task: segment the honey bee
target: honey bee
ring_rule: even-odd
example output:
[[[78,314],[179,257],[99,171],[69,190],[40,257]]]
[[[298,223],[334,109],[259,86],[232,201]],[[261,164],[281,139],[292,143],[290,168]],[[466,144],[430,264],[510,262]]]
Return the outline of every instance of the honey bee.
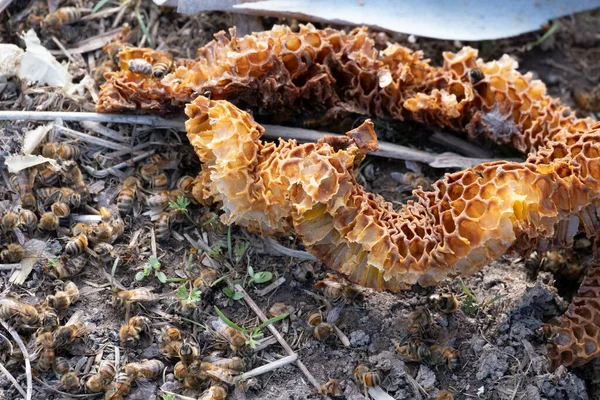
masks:
[[[75,192],[70,188],[64,188],[49,187],[45,188],[41,188],[36,190],[37,195],[45,204],[49,204],[54,202],[58,202],[67,203],[76,208],[80,207],[82,199],[80,194]]]
[[[57,230],[59,226],[59,220],[57,216],[52,212],[45,212],[41,217],[38,226],[38,230],[48,232]]]
[[[184,175],[178,179],[176,186],[176,188],[186,195],[190,195],[192,192],[194,182],[194,178],[188,175]]]
[[[188,341],[183,341],[179,349],[179,356],[182,362],[186,365],[190,364],[199,357],[200,351],[198,347]]]
[[[119,334],[121,345],[125,347],[132,347],[137,345],[140,341],[141,335],[145,333],[148,334],[150,330],[151,321],[147,317],[141,316],[136,316],[131,318],[128,322],[121,327]]]
[[[227,369],[237,372],[242,372],[246,370],[246,366],[244,361],[241,357],[223,358],[206,357],[203,361],[211,364],[212,366],[220,368]],[[202,368],[206,369],[207,364],[201,363],[201,370]]]
[[[152,69],[152,76],[157,79],[164,77],[170,70],[172,65],[172,57],[165,56],[160,59],[153,64]]]
[[[67,373],[72,369],[69,362],[66,358],[62,357],[58,357],[55,361],[53,368],[53,370],[58,376],[63,375]]]
[[[79,296],[79,289],[73,282],[69,281],[65,285],[64,290],[60,291],[57,291],[55,295],[50,295],[47,297],[47,301],[50,306],[58,311],[62,311],[67,309],[70,305],[78,300]]]
[[[15,190],[19,193],[20,203],[22,207],[27,209],[34,210],[36,209],[36,199],[32,191],[32,183],[30,179],[30,176],[26,170],[22,170],[17,173],[11,176],[10,179],[11,184]]]
[[[55,346],[54,337],[52,332],[43,332],[36,337],[35,342],[36,349],[38,349],[39,353],[36,365],[36,369],[40,371],[48,371],[54,366],[55,356]]]
[[[371,371],[367,366],[363,364],[359,364],[353,372],[353,377],[355,381],[358,385],[368,387],[372,387],[379,386],[382,381],[382,377],[380,373],[376,371]]]
[[[228,341],[233,351],[241,350],[246,344],[246,339],[242,333],[235,329],[230,327],[226,324],[220,319],[212,321],[212,325],[215,330]]]
[[[434,398],[434,400],[454,400],[454,397],[452,393],[447,390],[442,390],[438,392],[438,393]]]
[[[71,239],[65,246],[65,252],[67,255],[72,257],[81,254],[88,246],[88,239],[86,235],[82,234]]]
[[[227,389],[223,386],[219,385],[213,385],[204,393],[202,395],[199,399],[200,400],[222,400],[226,399],[228,393]]]
[[[134,379],[143,377],[144,378],[154,378],[158,377],[161,373],[165,366],[161,361],[157,360],[144,360],[140,362],[135,362],[127,364],[123,369],[126,374]]]
[[[180,361],[175,364],[173,373],[174,373],[175,378],[179,380],[183,380],[191,375],[187,369],[186,365],[182,362],[184,361]]]
[[[41,319],[37,310],[34,306],[24,303],[12,298],[5,298],[0,300],[0,318],[7,321],[13,319],[19,324],[29,326],[33,326],[38,324]]]
[[[323,317],[321,313],[319,312],[315,312],[317,313],[312,313],[307,319],[308,324],[313,327],[315,327],[321,323],[323,322]]]
[[[348,304],[353,304],[360,300],[361,295],[360,291],[356,286],[334,280],[334,275],[328,275],[328,277],[318,282],[314,286],[317,288],[322,289],[325,296],[335,301],[341,298]]]
[[[161,173],[150,177],[149,181],[149,185],[150,189],[156,190],[160,190],[165,189],[169,186],[169,180],[166,174],[165,173]]]
[[[56,202],[51,205],[51,210],[57,217],[61,218],[65,218],[69,216],[71,212],[69,207],[66,203],[60,202]]]
[[[328,323],[322,322],[315,326],[313,330],[313,335],[320,341],[325,341],[329,339],[333,333],[334,329],[332,325]]]
[[[179,329],[175,327],[165,327],[161,332],[160,337],[159,335],[159,340],[163,342],[175,341],[179,341],[183,339],[182,338],[181,333]]]
[[[38,171],[37,178],[40,184],[44,186],[54,186],[58,181],[58,175],[54,169],[48,165],[39,168]]]
[[[19,226],[19,217],[15,212],[9,211],[2,216],[1,223],[2,231],[6,233],[11,232],[11,231]]]
[[[155,193],[151,195],[146,198],[146,203],[149,208],[165,208],[172,199],[168,191],[160,191],[162,192]]]
[[[66,261],[62,258],[50,259],[45,259],[43,265],[44,272],[54,279],[58,279],[63,280],[81,273],[86,264],[88,259],[87,255],[83,254],[76,257],[70,258]]]
[[[430,296],[430,300],[441,312],[448,313],[452,313],[456,311],[459,306],[459,302],[457,298],[452,294],[445,293],[440,295],[436,294]]]
[[[105,82],[105,75],[106,73],[114,71],[116,67],[115,61],[110,60],[106,60],[98,66],[96,68],[93,72],[92,76],[97,85],[99,85]]]
[[[92,228],[89,234],[89,238],[90,242],[94,243],[103,242],[109,242],[113,235],[113,228],[110,223],[100,222]]]
[[[93,250],[97,255],[99,260],[103,262],[103,263],[107,263],[110,262],[113,257],[113,247],[111,244],[102,242],[96,245],[93,249]]]
[[[20,244],[16,243],[10,243],[5,250],[0,251],[0,262],[5,263],[17,263],[21,261],[25,256],[25,250]]]
[[[82,321],[83,313],[84,312],[78,311],[70,318],[64,326],[58,328],[54,333],[54,342],[57,347],[61,347],[73,343],[77,339],[81,337],[87,333],[88,329],[87,325]]]
[[[179,358],[180,350],[182,343],[181,339],[172,340],[162,338],[164,339],[159,340],[159,350],[162,355],[166,358],[172,360]],[[175,329],[177,328],[172,328]]]
[[[338,381],[337,380],[332,378],[327,381],[327,382],[320,385],[319,393],[328,396],[336,397],[340,397],[343,395],[343,391]]]
[[[423,360],[429,357],[431,353],[430,350],[426,344],[422,342],[419,338],[415,337],[411,337],[395,345],[395,350],[403,360],[410,361],[418,362]]]
[[[77,160],[80,156],[80,151],[78,147],[70,144],[63,143],[59,144],[53,143],[45,143],[42,148],[42,156],[55,159],[58,158],[64,160]]]
[[[72,371],[72,369],[67,359],[60,357],[56,358],[53,370],[60,378],[60,387],[64,390],[68,392],[74,391],[79,389],[79,379],[76,373]]]
[[[481,81],[485,78],[485,76],[482,70],[478,68],[474,68],[469,71],[469,78],[471,81],[472,85],[475,85]]]
[[[129,214],[132,210],[136,192],[137,189],[140,185],[139,179],[134,176],[129,176],[123,183],[123,187],[120,192],[117,198],[117,205],[120,215],[124,216]]]
[[[152,293],[153,288],[149,287],[143,287],[130,290],[123,290],[116,293],[113,298],[113,305],[119,308],[124,306],[128,304],[139,303],[152,303],[157,301],[161,298],[156,294]]]
[[[78,8],[72,7],[63,7],[58,9],[54,12],[50,13],[46,16],[42,22],[43,29],[50,30],[58,30],[62,25],[71,24],[77,22],[81,19],[82,15],[82,10]]]
[[[289,307],[284,303],[274,303],[269,309],[267,313],[268,317],[271,318],[286,314],[289,315],[291,312],[290,307]],[[322,317],[321,319],[320,323],[321,321],[322,323]]]
[[[83,175],[80,169],[74,161],[70,161],[63,163],[64,168],[63,175],[64,182],[76,193],[79,194],[82,199],[86,199],[89,195],[87,185],[83,179]]]
[[[162,212],[159,217],[155,222],[155,226],[156,240],[163,242],[167,240],[169,236],[170,230],[170,217],[168,213]]]
[[[41,330],[46,332],[53,331],[59,326],[59,318],[56,311],[49,307],[42,307],[39,311],[39,318],[41,322]]]
[[[200,271],[200,275],[193,281],[193,288],[199,288],[202,292],[206,292],[212,285],[216,281],[218,272],[214,269],[210,268],[204,268]]]
[[[100,363],[98,371],[87,380],[85,385],[88,391],[94,393],[100,392],[106,390],[107,386],[111,383],[116,373],[114,365],[111,361],[105,360]]]
[[[214,364],[210,362],[203,361],[201,362],[195,361],[188,365],[187,368],[188,372],[195,376],[204,376],[212,379],[216,379],[229,384],[233,384],[233,377],[240,374],[237,371],[222,367]]]
[[[447,369],[453,370],[457,368],[459,363],[459,354],[457,350],[451,347],[443,347],[438,345],[434,345],[430,347],[430,360],[433,365],[440,365],[444,364],[449,368]]]
[[[37,227],[38,221],[37,215],[32,211],[27,209],[21,209],[19,212],[19,216],[20,224],[21,226],[26,228],[30,233]]]
[[[142,75],[150,75],[152,72],[152,66],[150,63],[143,59],[138,58],[136,59],[132,59],[128,61],[128,68],[131,72]]]
[[[432,322],[431,315],[427,308],[419,308],[409,314],[408,319],[408,327],[407,329],[410,334],[426,334]]]
[[[106,388],[105,395],[105,400],[122,400],[130,392],[132,383],[134,378],[128,375],[124,372],[120,372],[116,377],[114,381],[109,384]]]

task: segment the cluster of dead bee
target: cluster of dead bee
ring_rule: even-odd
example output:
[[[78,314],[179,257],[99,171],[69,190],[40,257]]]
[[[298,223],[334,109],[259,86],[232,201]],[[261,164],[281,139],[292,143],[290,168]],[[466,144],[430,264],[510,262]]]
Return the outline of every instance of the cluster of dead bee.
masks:
[[[120,215],[124,217],[130,214],[143,199],[155,228],[156,240],[165,241],[169,236],[172,223],[182,223],[189,217],[184,207],[173,208],[168,205],[185,199],[185,205],[193,201],[192,190],[194,179],[190,176],[182,176],[175,182],[175,188],[169,189],[172,185],[172,175],[167,172],[176,168],[178,164],[178,159],[168,159],[160,155],[152,155],[138,169],[137,174],[126,178],[122,188],[117,197],[117,206]]]
[[[411,312],[408,317],[407,333],[405,337],[395,344],[395,350],[403,360],[407,361],[420,362],[425,361],[435,365],[445,365],[448,369],[453,370],[458,367],[460,358],[457,350],[448,346],[442,346],[436,343],[436,339],[432,333],[434,331],[432,315],[428,308],[423,307]],[[430,296],[430,301],[440,311],[446,313],[453,313],[458,309],[459,305],[458,299],[453,294],[447,294],[437,295]]]
[[[227,394],[227,388],[224,384],[234,384],[233,378],[246,370],[246,364],[242,358],[236,356],[231,358],[224,358],[213,356],[206,357],[201,359],[199,346],[189,337],[185,337],[179,329],[174,327],[165,327],[161,332],[159,338],[159,350],[166,359],[177,361],[174,367],[174,374],[176,378],[184,383],[184,387],[188,389],[197,390],[208,387],[208,391],[202,398],[214,400],[226,399]],[[241,335],[245,345],[245,338]]]
[[[55,235],[59,238],[68,238],[65,244],[63,253],[51,260],[46,259],[44,269],[53,279],[64,279],[79,273],[91,257],[94,262],[101,264],[108,262],[112,259],[113,251],[112,243],[124,232],[124,224],[117,212],[106,206],[95,209],[88,205],[91,199],[87,186],[77,162],[80,156],[80,149],[74,144],[48,142],[41,146],[40,153],[45,157],[56,160],[56,166],[46,163],[19,171],[10,177],[10,181],[19,198],[18,205],[5,211],[1,219],[2,236],[6,245],[0,252],[0,262],[5,263],[19,263],[26,255],[27,242],[32,238],[47,239],[48,235]],[[74,210],[86,210],[94,213],[100,221],[91,223],[76,222],[71,218]]]

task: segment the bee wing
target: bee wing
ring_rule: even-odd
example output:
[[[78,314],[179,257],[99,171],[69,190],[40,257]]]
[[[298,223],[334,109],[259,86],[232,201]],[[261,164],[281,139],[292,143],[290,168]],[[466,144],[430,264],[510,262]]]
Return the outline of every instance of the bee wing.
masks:
[[[18,228],[14,228],[13,231],[20,245],[24,245],[25,243],[25,237],[21,230]]]
[[[327,315],[326,322],[330,324],[333,324],[339,319],[341,312],[345,305],[345,301],[343,299],[342,301],[329,311]]]
[[[128,301],[133,302],[154,302],[159,300],[160,296],[152,292],[154,289],[150,287],[143,287],[132,290],[132,294]]]
[[[215,367],[214,369],[203,371],[205,374],[220,380],[228,384],[233,385],[234,383],[234,376],[239,375],[239,373],[235,371],[219,367]]]
[[[84,314],[83,310],[78,310],[70,317],[68,321],[64,324],[65,326],[72,325],[79,322],[84,322],[83,319]]]

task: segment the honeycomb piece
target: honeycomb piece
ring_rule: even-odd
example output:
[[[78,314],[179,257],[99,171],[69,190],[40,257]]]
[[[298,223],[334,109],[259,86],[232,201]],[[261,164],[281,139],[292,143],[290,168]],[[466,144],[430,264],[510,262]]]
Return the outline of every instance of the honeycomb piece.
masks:
[[[568,309],[555,323],[551,328],[552,336],[549,348],[549,356],[552,362],[552,367],[556,368],[560,365],[577,367],[583,365],[600,355],[599,339],[600,335],[600,266],[594,266],[589,269]]]
[[[567,135],[563,140],[551,141],[534,156],[535,163],[493,162],[448,175],[433,185],[432,192],[414,191],[416,199],[397,212],[382,197],[366,192],[355,180],[355,170],[367,151],[376,148],[376,139],[370,121],[348,133],[348,138],[326,137],[316,143],[298,145],[295,141],[280,141],[279,145],[259,142],[263,130],[249,115],[227,102],[199,97],[186,107],[188,136],[203,164],[203,171],[194,192],[201,202],[209,198],[220,204],[225,213],[223,223],[236,223],[263,234],[295,232],[302,239],[308,250],[331,268],[345,275],[353,282],[380,290],[399,291],[417,283],[426,286],[437,284],[447,277],[469,274],[510,250],[526,250],[532,247],[572,246],[574,235],[581,231],[592,234],[600,228],[596,212],[600,189],[600,131]]]

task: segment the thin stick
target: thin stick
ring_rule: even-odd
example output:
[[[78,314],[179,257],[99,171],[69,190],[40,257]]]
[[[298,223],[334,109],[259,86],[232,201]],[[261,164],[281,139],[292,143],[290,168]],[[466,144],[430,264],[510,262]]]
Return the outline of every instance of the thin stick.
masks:
[[[93,176],[99,178],[104,178],[110,174],[115,172],[120,169],[126,167],[131,166],[132,163],[135,163],[148,157],[157,151],[154,149],[147,152],[141,154],[129,160],[120,163],[108,168],[101,170],[96,170],[89,166],[83,166],[83,168]]]
[[[491,158],[490,153],[484,149],[454,135],[441,131],[435,131],[433,135],[429,138],[433,142],[439,144],[451,149],[456,152],[465,156],[479,158]]]
[[[11,270],[20,269],[21,267],[22,266],[18,263],[14,264],[0,264],[0,271],[3,270]]]
[[[0,371],[12,382],[15,387],[23,397],[26,397],[27,395],[25,391],[22,387],[16,380],[10,372],[6,369],[2,363],[0,363]]]
[[[242,293],[246,302],[249,306],[256,314],[263,323],[269,319],[266,316],[258,306],[247,293],[241,285],[237,284],[235,286],[235,290]],[[290,355],[295,354],[293,350],[273,325],[274,324],[269,324],[267,327],[271,332],[277,339],[286,352]],[[296,360],[295,364],[303,373],[312,385],[318,390],[320,389],[320,385],[306,367],[300,360]]]
[[[25,366],[27,383],[27,390],[25,398],[27,400],[31,400],[33,387],[32,384],[32,376],[30,358],[28,351],[20,337],[19,334],[2,319],[0,319],[0,324],[8,331],[15,341],[19,347],[22,353],[25,362]]]
[[[316,261],[316,257],[309,253],[305,251],[291,249],[279,244],[276,240],[271,237],[265,237],[264,240],[269,248],[278,253],[303,260]]]
[[[60,395],[72,398],[88,398],[97,396],[102,393],[79,394],[72,394],[61,391],[52,387],[42,380],[36,377],[35,376],[35,380],[46,388],[52,391],[53,392],[60,394]]]
[[[174,129],[185,132],[184,120],[169,120],[154,116],[115,114],[107,114],[88,112],[45,112],[23,111],[0,111],[0,120],[53,120],[60,118],[66,121],[88,121],[150,125],[156,129]],[[410,160],[426,163],[435,168],[463,168],[489,161],[493,161],[497,159],[463,157],[450,153],[435,155],[427,152],[385,142],[379,142],[379,151],[367,154],[401,160]],[[296,139],[302,142],[315,142],[324,136],[333,134],[306,129],[269,125],[263,125],[265,129],[265,137],[269,138]]]
[[[59,131],[67,136],[76,138],[88,143],[97,145],[108,148],[122,150],[129,150],[132,146],[126,146],[118,143],[93,136],[64,127],[56,126],[56,130]]]
[[[253,377],[258,376],[282,367],[289,364],[297,361],[298,357],[297,353],[292,353],[294,354],[285,357],[279,360],[277,360],[243,373],[243,374],[234,378],[234,383],[236,384],[246,379]]]

